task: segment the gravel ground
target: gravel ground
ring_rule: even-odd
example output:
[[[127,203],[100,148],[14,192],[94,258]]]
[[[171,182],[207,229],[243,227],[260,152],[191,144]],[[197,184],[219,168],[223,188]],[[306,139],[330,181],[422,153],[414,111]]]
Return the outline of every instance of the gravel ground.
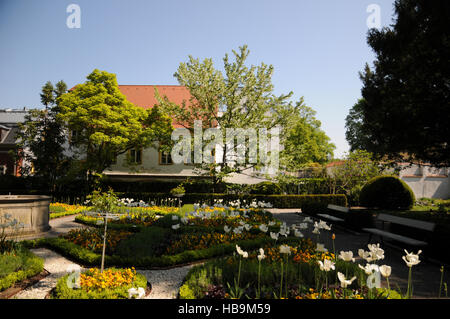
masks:
[[[187,265],[189,266],[178,267],[170,269],[164,270],[138,270],[138,272],[146,276],[147,280],[151,283],[152,289],[150,294],[145,299],[173,299],[177,298],[178,292],[184,279],[188,272],[194,265]]]
[[[66,274],[67,270],[79,268],[79,266],[70,261],[58,254],[48,249],[42,248],[37,249],[30,249],[34,254],[44,259],[44,267],[50,274],[39,282],[15,295],[14,298],[23,299],[44,299],[47,294],[56,286],[58,279]]]

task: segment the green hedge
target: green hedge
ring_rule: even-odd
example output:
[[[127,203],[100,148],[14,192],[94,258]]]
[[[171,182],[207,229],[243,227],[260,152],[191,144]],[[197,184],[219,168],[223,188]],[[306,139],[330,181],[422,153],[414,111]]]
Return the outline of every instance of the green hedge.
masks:
[[[16,253],[22,257],[22,264],[19,270],[8,274],[6,276],[0,277],[0,292],[27,278],[37,275],[43,271],[43,260],[25,248],[22,248]]]
[[[260,239],[237,241],[232,243],[220,245],[198,250],[187,250],[175,255],[149,256],[139,258],[133,257],[123,257],[115,255],[111,256],[105,256],[105,264],[109,267],[129,267],[133,267],[145,269],[157,267],[167,267],[189,263],[194,261],[208,259],[214,257],[231,254],[236,250],[235,245],[237,244],[244,249],[250,250],[259,248],[268,243],[273,242],[272,238],[268,237]],[[51,249],[84,266],[99,266],[101,262],[101,254],[98,254],[62,238],[40,238],[42,239],[29,240],[25,242],[27,246],[32,248],[41,247],[45,247]],[[279,239],[277,243],[283,243],[292,239],[284,239]]]
[[[210,193],[206,194],[202,193],[188,193],[183,196],[182,200],[183,204],[206,203],[204,204],[213,205],[214,200],[222,199],[225,203],[239,199],[243,202],[244,200],[249,204],[252,200],[268,202],[272,204],[274,208],[300,208],[311,203],[316,203],[327,206],[329,204],[333,204],[343,206],[347,206],[347,199],[345,195],[341,194],[294,195],[274,195],[252,194],[247,195],[241,194],[214,194]],[[149,202],[153,201],[157,202],[167,197],[167,194],[161,193],[119,193],[116,194],[120,197],[126,197]]]

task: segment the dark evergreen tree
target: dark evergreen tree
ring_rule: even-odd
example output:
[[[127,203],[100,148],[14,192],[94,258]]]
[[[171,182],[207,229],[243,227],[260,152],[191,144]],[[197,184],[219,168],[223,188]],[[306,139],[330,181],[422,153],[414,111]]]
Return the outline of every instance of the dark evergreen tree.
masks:
[[[368,43],[377,56],[372,70],[368,65],[360,75],[363,82],[362,99],[351,110],[346,121],[347,130],[346,135],[352,150],[365,149],[379,156],[396,160],[420,161],[427,162],[440,166],[450,166],[450,98],[450,22],[450,1],[446,0],[427,1],[423,0],[398,0],[394,3],[396,18],[392,27],[379,30],[371,29],[368,34]]]

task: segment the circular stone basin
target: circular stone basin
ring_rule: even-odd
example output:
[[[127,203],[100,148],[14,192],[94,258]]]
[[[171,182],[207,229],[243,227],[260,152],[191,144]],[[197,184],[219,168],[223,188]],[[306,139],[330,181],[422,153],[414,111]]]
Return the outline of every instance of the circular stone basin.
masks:
[[[11,215],[11,220],[17,220],[17,222],[24,224],[24,227],[19,229],[19,233],[16,235],[26,235],[48,231],[50,229],[49,220],[49,205],[52,197],[43,195],[0,195],[0,223],[5,223],[5,214]],[[12,232],[11,227],[6,228],[7,234]]]

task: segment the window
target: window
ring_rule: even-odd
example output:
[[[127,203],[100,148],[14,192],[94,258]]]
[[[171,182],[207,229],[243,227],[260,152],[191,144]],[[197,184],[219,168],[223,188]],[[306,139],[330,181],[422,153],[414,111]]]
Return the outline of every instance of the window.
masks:
[[[130,149],[129,152],[130,162],[134,164],[141,164],[142,162],[142,149]]]
[[[159,153],[159,160],[160,158],[159,164],[162,165],[168,165],[173,164],[172,159],[170,153],[171,152],[161,151]]]

